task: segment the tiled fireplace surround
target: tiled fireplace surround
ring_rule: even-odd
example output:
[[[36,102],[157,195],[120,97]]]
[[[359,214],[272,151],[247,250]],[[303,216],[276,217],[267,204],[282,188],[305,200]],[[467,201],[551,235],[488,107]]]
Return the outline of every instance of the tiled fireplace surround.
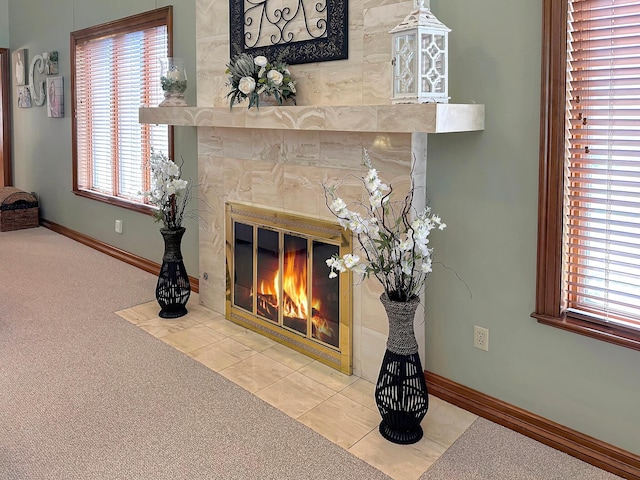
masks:
[[[224,201],[239,201],[292,213],[334,220],[325,204],[322,183],[335,184],[343,182],[339,189],[348,200],[362,196],[362,184],[356,180],[362,175],[362,147],[370,149],[373,161],[385,179],[391,182],[398,195],[403,195],[409,184],[411,135],[403,134],[383,137],[390,146],[384,152],[374,144],[382,137],[374,134],[211,128],[200,128],[199,133],[201,198],[212,208],[211,214],[203,216],[205,223],[214,227],[200,233],[200,298],[205,305],[223,313],[226,280],[224,232],[219,223],[224,220]],[[384,353],[386,338],[386,316],[378,298],[381,292],[376,282],[370,280],[352,287],[353,305],[353,373],[369,380],[375,377]],[[209,279],[203,281],[204,272]]]
[[[200,235],[200,301],[212,310],[224,313],[226,296],[225,223],[225,201],[243,202],[295,214],[334,220],[326,206],[322,184],[340,184],[339,193],[346,199],[362,199],[363,188],[358,179],[363,173],[362,152],[366,148],[382,179],[393,186],[395,196],[403,198],[414,179],[416,208],[424,205],[426,182],[427,133],[480,130],[485,126],[483,105],[390,105],[390,37],[387,32],[402,20],[412,7],[412,2],[349,1],[349,60],[291,66],[292,75],[298,82],[297,107],[263,107],[258,111],[237,105],[231,113],[224,97],[227,93],[225,67],[229,57],[228,30],[228,2],[196,0],[197,70],[197,107],[141,109],[141,122],[196,126],[198,135],[198,170],[201,226]],[[353,374],[375,383],[384,351],[388,329],[385,312],[378,298],[382,291],[375,280],[353,281]],[[416,332],[421,355],[424,359],[423,312],[421,308],[416,316]]]

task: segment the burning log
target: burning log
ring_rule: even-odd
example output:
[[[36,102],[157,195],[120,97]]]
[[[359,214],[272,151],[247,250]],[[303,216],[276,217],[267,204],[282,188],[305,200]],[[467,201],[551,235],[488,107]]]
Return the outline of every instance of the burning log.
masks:
[[[335,335],[333,326],[332,326],[330,321],[323,316],[322,313],[314,308],[312,311],[312,336],[321,341],[337,347],[337,343],[338,341]]]
[[[257,313],[262,316],[271,320],[278,320],[278,300],[276,295],[272,294],[264,294],[260,293],[262,294],[258,294],[257,301]]]
[[[306,305],[297,303],[286,291],[283,294],[283,311],[286,316],[293,318],[297,318],[306,319],[307,315],[306,312],[307,310]]]

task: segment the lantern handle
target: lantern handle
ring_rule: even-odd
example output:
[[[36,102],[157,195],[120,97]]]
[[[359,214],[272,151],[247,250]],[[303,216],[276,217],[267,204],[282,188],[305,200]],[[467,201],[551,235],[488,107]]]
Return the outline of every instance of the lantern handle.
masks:
[[[421,9],[425,9],[429,10],[430,8],[430,0],[414,0],[414,8],[419,10]]]

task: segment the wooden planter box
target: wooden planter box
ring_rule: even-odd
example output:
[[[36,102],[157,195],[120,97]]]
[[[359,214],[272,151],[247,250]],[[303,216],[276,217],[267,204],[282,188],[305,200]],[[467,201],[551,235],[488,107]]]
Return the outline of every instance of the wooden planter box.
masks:
[[[0,232],[29,228],[39,227],[39,215],[38,200],[33,194],[22,191],[14,187],[0,187]]]

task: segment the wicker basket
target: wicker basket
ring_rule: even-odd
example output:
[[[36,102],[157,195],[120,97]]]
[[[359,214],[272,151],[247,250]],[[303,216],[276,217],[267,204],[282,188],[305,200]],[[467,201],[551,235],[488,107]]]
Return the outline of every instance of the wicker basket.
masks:
[[[14,187],[0,187],[0,232],[16,230],[21,229],[38,227],[39,223],[38,214],[39,216],[38,201],[33,194],[22,191]]]

